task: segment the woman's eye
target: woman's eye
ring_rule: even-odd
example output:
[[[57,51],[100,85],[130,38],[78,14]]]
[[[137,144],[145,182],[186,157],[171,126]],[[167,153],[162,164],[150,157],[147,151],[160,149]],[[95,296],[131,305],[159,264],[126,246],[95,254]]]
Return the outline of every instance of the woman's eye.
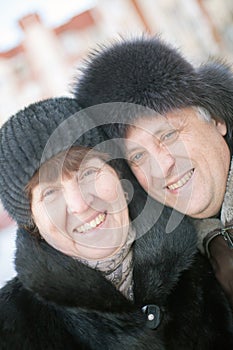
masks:
[[[55,196],[58,190],[54,188],[50,188],[46,190],[42,193],[42,199],[47,201],[51,201]]]
[[[176,139],[178,136],[178,130],[174,129],[172,130],[171,130],[167,132],[161,136],[161,142],[171,142],[175,140],[176,140]]]
[[[90,176],[91,175],[95,173],[96,173],[96,169],[89,169],[85,171],[82,175],[84,177]]]
[[[81,181],[93,179],[93,177],[97,174],[100,169],[94,168],[89,168],[87,169],[86,169],[82,171],[78,175],[78,180]]]

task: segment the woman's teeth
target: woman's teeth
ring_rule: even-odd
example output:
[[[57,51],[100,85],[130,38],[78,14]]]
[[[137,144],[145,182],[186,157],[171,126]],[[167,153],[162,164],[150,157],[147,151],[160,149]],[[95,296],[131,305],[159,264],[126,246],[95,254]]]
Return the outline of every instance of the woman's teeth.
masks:
[[[183,186],[187,183],[193,174],[194,170],[193,169],[191,170],[186,174],[185,174],[183,178],[182,178],[177,182],[171,185],[167,186],[169,190],[174,190]]]
[[[100,213],[96,218],[85,224],[77,228],[76,231],[80,233],[84,233],[96,227],[104,221],[106,217],[106,213]]]

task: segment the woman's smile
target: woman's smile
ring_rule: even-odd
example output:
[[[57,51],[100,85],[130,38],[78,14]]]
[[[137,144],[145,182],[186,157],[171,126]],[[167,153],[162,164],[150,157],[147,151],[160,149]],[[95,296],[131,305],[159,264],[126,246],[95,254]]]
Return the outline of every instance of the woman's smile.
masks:
[[[87,159],[77,171],[70,172],[69,176],[62,176],[48,184],[42,181],[33,188],[32,193],[32,211],[36,222],[41,234],[53,247],[69,255],[88,259],[91,258],[104,258],[108,256],[119,249],[124,243],[128,233],[129,217],[127,205],[123,189],[121,187],[119,178],[115,171],[100,158],[95,157]]]
[[[105,221],[106,220],[107,212],[103,212],[101,213],[100,213],[94,218],[82,225],[74,229],[74,233],[81,233],[83,234],[88,232],[98,227],[99,229]]]

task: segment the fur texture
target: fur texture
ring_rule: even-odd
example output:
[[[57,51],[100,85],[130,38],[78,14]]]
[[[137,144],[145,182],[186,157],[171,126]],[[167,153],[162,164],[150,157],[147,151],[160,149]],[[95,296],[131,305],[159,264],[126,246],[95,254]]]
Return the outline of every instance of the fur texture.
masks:
[[[83,111],[81,111],[76,99],[61,97],[59,98],[52,98],[34,103],[20,111],[7,120],[0,130],[0,197],[4,207],[12,218],[18,223],[22,225],[30,225],[31,213],[29,200],[25,192],[25,187],[34,174],[44,162],[53,156],[76,145],[88,147],[93,147],[103,141],[101,133],[96,130],[89,131],[92,127],[91,122]]]
[[[44,241],[38,241],[21,228],[18,233],[16,263],[18,276],[4,287],[0,293],[0,350],[14,350],[18,348],[26,350],[53,349],[75,349],[112,350],[123,349],[150,350],[176,349],[183,350],[191,349],[200,350],[205,349],[214,350],[233,348],[233,326],[232,315],[226,299],[216,280],[208,262],[205,258],[196,253],[196,235],[186,217],[173,232],[165,233],[165,227],[171,215],[171,209],[164,208],[163,214],[148,233],[138,237],[134,245],[134,303],[130,302],[108,281],[98,272],[55,250]],[[160,307],[163,316],[160,326],[155,330],[148,329],[146,315],[142,314],[141,307],[148,304],[156,304]],[[144,224],[140,221],[141,225],[150,225],[151,215],[155,209],[150,202],[151,212],[147,212]]]
[[[84,109],[91,106],[103,105],[102,115],[105,111],[105,119],[100,120],[101,124],[116,123],[115,126],[106,125],[105,130],[109,137],[124,137],[125,127],[116,128],[117,122],[126,123],[140,115],[146,114],[132,107],[125,107],[126,104],[140,105],[162,114],[177,108],[193,106],[200,106],[205,108],[215,117],[223,119],[227,123],[228,131],[226,138],[230,148],[233,130],[233,73],[230,66],[223,62],[215,60],[209,61],[196,68],[187,61],[178,50],[157,37],[149,37],[143,36],[132,39],[125,39],[92,52],[86,60],[81,70],[81,76],[73,85],[72,92]],[[97,124],[102,113],[92,112]],[[112,109],[105,110],[104,104],[112,104]]]

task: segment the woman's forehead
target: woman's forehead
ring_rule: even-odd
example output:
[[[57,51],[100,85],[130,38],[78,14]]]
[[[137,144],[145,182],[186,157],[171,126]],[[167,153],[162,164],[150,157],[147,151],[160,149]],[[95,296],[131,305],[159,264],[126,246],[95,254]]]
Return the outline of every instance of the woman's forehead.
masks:
[[[50,159],[43,163],[30,180],[25,188],[27,195],[40,183],[52,183],[50,182],[60,181],[63,176],[71,177],[73,172],[75,172],[81,167],[79,166],[85,167],[86,162],[93,162],[93,158],[95,162],[104,163],[109,158],[106,154],[96,151],[92,149],[79,149],[74,147],[68,152],[61,152],[56,156]]]

